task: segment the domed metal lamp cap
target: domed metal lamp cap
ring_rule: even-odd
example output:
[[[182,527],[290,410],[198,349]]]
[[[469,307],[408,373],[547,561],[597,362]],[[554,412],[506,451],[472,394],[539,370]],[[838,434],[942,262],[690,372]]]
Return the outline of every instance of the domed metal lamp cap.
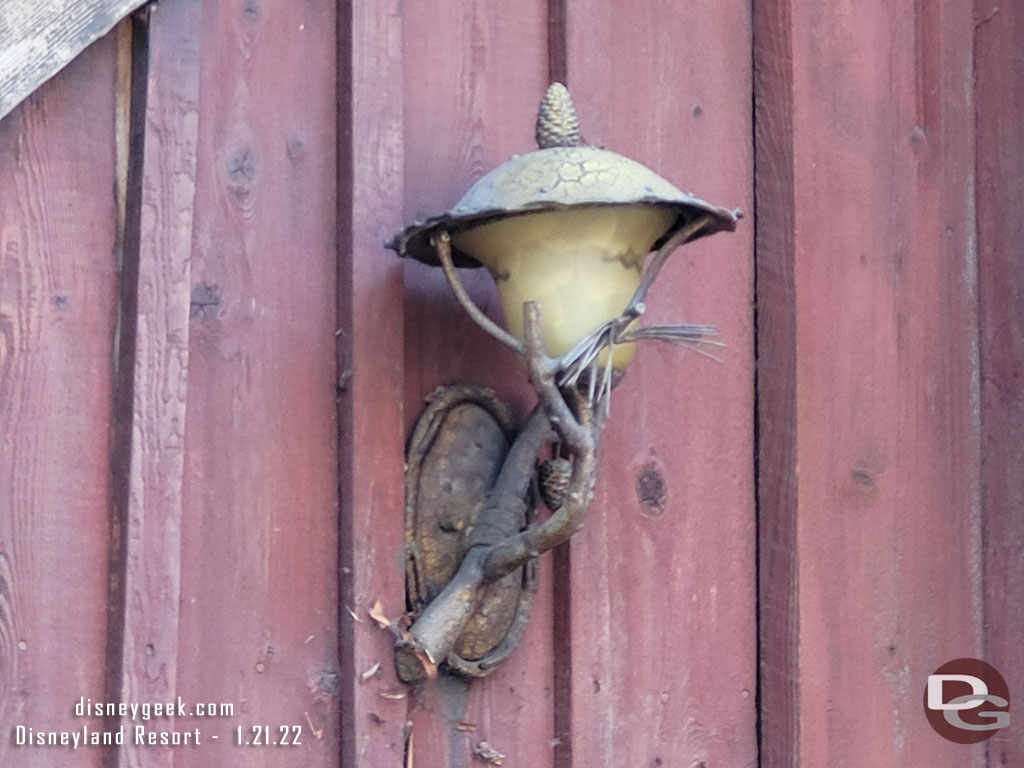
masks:
[[[441,230],[453,235],[492,220],[531,213],[592,206],[652,206],[666,209],[670,222],[652,243],[657,249],[674,233],[699,216],[706,214],[711,218],[691,239],[723,231],[734,231],[742,211],[713,205],[691,194],[682,191],[648,168],[615,152],[583,144],[573,103],[566,86],[553,82],[541,103],[537,120],[536,137],[539,150],[514,156],[476,181],[449,211],[411,224],[396,235],[387,245],[401,256],[409,256],[429,265],[438,266],[439,260],[430,239]],[[454,244],[452,251],[453,261],[458,267],[481,267],[480,261]]]

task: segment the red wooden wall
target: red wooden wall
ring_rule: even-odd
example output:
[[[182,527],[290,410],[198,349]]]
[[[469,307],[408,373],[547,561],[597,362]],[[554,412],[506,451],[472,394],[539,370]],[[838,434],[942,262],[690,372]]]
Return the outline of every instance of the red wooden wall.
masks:
[[[720,3],[551,0],[391,3],[163,0],[96,43],[0,123],[0,729],[2,766],[468,766],[480,740],[507,754],[506,766],[998,766],[1024,764],[1021,718],[981,747],[954,746],[930,730],[920,705],[927,674],[958,655],[988,658],[1024,696],[1024,479],[1024,201],[1018,115],[1024,102],[1024,9],[1003,3],[871,3],[854,7],[789,0]],[[403,612],[403,443],[426,393],[459,379],[491,385],[524,415],[532,398],[518,364],[462,315],[436,270],[395,259],[381,244],[410,220],[446,209],[478,175],[531,145],[535,105],[551,78],[571,85],[587,140],[637,158],[688,190],[748,212],[737,231],[688,246],[671,261],[651,296],[651,321],[714,321],[727,345],[722,364],[655,347],[643,348],[616,396],[601,452],[601,478],[587,525],[567,548],[544,556],[532,621],[518,654],[488,680],[471,683],[445,678],[412,692],[392,672],[391,639],[367,614],[377,600],[392,618]],[[14,743],[16,725],[47,731],[116,726],[202,731],[200,746],[32,747]],[[231,717],[139,720],[75,717],[77,700],[140,702],[232,702]],[[285,725],[302,726],[301,746],[235,746],[235,727]],[[466,275],[470,291],[492,314],[499,308],[486,274]]]
[[[175,0],[151,6],[132,34],[129,22],[103,39],[0,123],[3,233],[2,481],[0,526],[2,675],[0,763],[6,766],[93,765],[335,765],[339,748],[336,428],[336,214],[335,11],[326,1],[296,7]],[[18,724],[44,731],[116,728],[122,720],[74,716],[80,697],[103,701],[232,703],[232,717],[126,720],[130,742],[120,749],[17,746],[13,731]],[[234,747],[235,727],[301,725],[301,747]],[[202,744],[177,748],[134,745],[135,725],[161,730],[201,730]],[[309,57],[332,65],[308,69]]]
[[[1019,333],[1020,249],[1020,157],[1005,125],[1020,96],[1020,65],[999,71],[1023,9],[951,2],[870,4],[858,7],[774,0],[754,3],[757,257],[762,763],[767,767],[798,765],[1015,765],[1024,758],[1024,733],[1019,724],[972,748],[938,739],[920,717],[926,676],[946,661],[963,656],[991,658],[1016,692],[1024,685],[1024,655],[1018,642],[1024,559],[1020,477],[1008,477],[1022,438]]]

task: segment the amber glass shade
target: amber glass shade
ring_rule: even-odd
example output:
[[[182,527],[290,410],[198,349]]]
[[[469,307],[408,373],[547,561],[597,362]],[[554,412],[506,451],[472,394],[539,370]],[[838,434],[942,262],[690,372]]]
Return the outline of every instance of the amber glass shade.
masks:
[[[485,223],[453,235],[453,245],[484,264],[496,281],[509,331],[521,339],[523,332],[523,304],[530,300],[539,302],[547,350],[553,358],[567,353],[586,333],[622,313],[637,287],[644,261],[656,241],[669,229],[677,214],[669,208],[653,205],[608,206],[571,208],[518,215]],[[634,352],[632,344],[615,345],[612,365],[621,370],[631,361]]]

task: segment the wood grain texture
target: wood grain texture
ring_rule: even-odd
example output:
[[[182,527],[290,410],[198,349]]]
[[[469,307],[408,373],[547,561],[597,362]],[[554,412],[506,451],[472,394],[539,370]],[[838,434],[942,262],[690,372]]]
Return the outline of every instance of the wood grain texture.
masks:
[[[774,307],[759,359],[764,373],[795,360],[795,388],[786,431],[761,434],[762,467],[782,471],[795,468],[795,498],[784,477],[765,475],[761,529],[782,523],[782,555],[797,557],[795,589],[762,584],[761,615],[777,629],[762,649],[763,682],[783,689],[764,692],[764,702],[786,700],[794,713],[765,712],[766,738],[793,739],[792,743],[766,745],[766,765],[979,766],[984,750],[956,745],[937,737],[924,719],[921,701],[927,675],[946,660],[979,654],[981,593],[976,295],[973,220],[973,117],[970,109],[972,21],[969,10],[954,2],[846,7],[794,2],[773,4],[758,15],[758,39],[788,35],[791,61],[776,67],[779,47],[758,48],[760,117],[792,128],[791,146],[758,132],[758,166],[768,175],[779,166],[795,178],[792,215],[758,219],[759,242],[784,244],[759,252],[764,277],[792,274],[793,290],[759,294],[760,315],[767,300],[792,301],[791,307]],[[799,684],[767,671],[792,669],[792,653],[798,654]],[[789,644],[780,641],[783,626],[790,631]],[[788,92],[793,100],[766,101]],[[789,619],[798,598],[796,625]]]
[[[1021,652],[1021,638],[1024,634],[1024,468],[1024,241],[1024,152],[1020,139],[1020,116],[1024,110],[1024,60],[1020,55],[1020,42],[1024,37],[1024,8],[1019,4],[975,3],[974,47],[977,161],[976,166],[981,358],[982,452],[982,506],[984,518],[985,658],[1001,672],[1019,701],[1024,688],[1024,656]],[[995,735],[988,744],[989,765],[995,767],[1024,764],[1024,730],[1019,723]]]
[[[44,3],[33,0],[5,0],[0,6],[0,120],[43,83],[57,73],[94,41],[107,33],[126,15],[146,0],[50,0]]]
[[[546,2],[432,0],[403,6],[404,72],[404,224],[448,210],[475,180],[513,155],[536,149],[533,137],[537,106],[547,86]],[[529,626],[517,653],[490,677],[468,684],[454,679],[426,683],[410,703],[415,765],[470,766],[474,745],[483,740],[508,756],[507,763],[546,767],[553,761],[552,578],[548,557],[541,558],[540,591],[533,604]],[[424,397],[440,385],[460,381],[487,385],[512,404],[523,419],[535,401],[520,360],[477,327],[457,303],[439,269],[409,261],[404,264],[404,405],[406,433],[422,409]],[[461,271],[474,300],[501,323],[501,310],[491,278],[483,269]],[[475,725],[474,731],[458,730],[460,722]]]
[[[735,234],[721,235],[681,249],[666,267],[650,295],[647,322],[708,322],[716,324],[725,343],[724,365],[660,345],[643,346],[612,399],[611,419],[602,439],[598,487],[586,526],[570,543],[570,629],[562,655],[571,658],[570,729],[562,738],[558,765],[752,766],[757,764],[756,710],[755,525],[753,474],[753,231],[746,220]],[[752,149],[749,5],[664,2],[628,5],[594,0],[568,0],[567,71],[586,139],[641,161],[679,186],[715,202],[752,210]]]
[[[369,620],[368,611],[379,599],[384,613],[395,619],[404,613],[403,365],[402,265],[383,245],[403,224],[402,4],[393,0],[339,5],[338,36],[339,103],[338,210],[338,341],[341,604],[340,616],[342,765],[348,768],[401,766],[404,754],[408,699],[386,698],[380,694],[402,691],[394,670],[394,637]],[[364,682],[360,676],[379,662],[379,674]]]
[[[189,13],[187,38],[173,36],[173,22],[160,18],[171,4],[158,6],[152,18],[154,34],[166,34],[176,53],[149,81],[173,82],[181,67],[191,68],[188,45],[198,43],[199,98],[194,144],[196,179],[187,303],[189,330],[188,407],[184,424],[184,476],[182,486],[181,573],[177,690],[186,702],[233,702],[234,717],[188,722],[220,738],[194,752],[176,751],[176,765],[219,766],[241,760],[250,766],[335,766],[339,749],[337,628],[338,624],[336,366],[335,5],[327,0],[220,3],[182,2],[180,12]],[[237,747],[232,744],[234,726],[268,725],[272,740],[280,739],[280,727],[301,726],[300,746]],[[179,114],[178,124],[195,124]]]
[[[977,748],[948,744],[929,729],[920,707],[926,675],[957,655],[983,656],[1021,690],[1024,619],[1024,387],[1024,181],[1018,116],[1024,103],[1023,14],[1010,4],[900,1],[849,6],[794,0],[625,4],[607,0],[371,2],[162,0],[135,46],[137,130],[128,143],[127,48],[102,33],[137,0],[43,3],[9,0],[0,11],[0,727],[64,730],[103,722],[72,717],[77,698],[232,703],[232,718],[163,720],[149,727],[202,731],[199,749],[25,751],[2,733],[0,765],[163,766],[286,765],[401,766],[411,731],[414,766],[473,766],[472,747],[484,739],[509,756],[506,765],[891,768],[1013,765],[1024,762],[1019,724]],[[455,379],[490,385],[524,414],[533,400],[516,359],[464,317],[437,270],[399,260],[381,245],[409,221],[447,209],[478,176],[531,144],[535,106],[551,74],[569,78],[587,140],[638,159],[687,190],[748,212],[738,231],[683,248],[650,294],[648,322],[716,322],[727,345],[723,365],[659,346],[644,346],[613,399],[596,500],[585,528],[565,551],[545,557],[531,624],[518,653],[492,677],[471,684],[447,678],[407,692],[392,672],[393,638],[366,615],[376,600],[395,618],[403,606],[403,444],[427,392]],[[301,747],[233,747],[235,725],[301,725]],[[495,319],[501,313],[489,276],[466,272],[471,294]],[[756,245],[756,396],[752,301]],[[760,522],[754,520],[755,448]],[[98,37],[52,81],[38,85]]]
[[[133,345],[132,389],[118,394],[132,399],[131,437],[124,525],[124,601],[120,700],[139,704],[172,701],[178,693],[177,672],[180,641],[182,499],[188,374],[191,249],[196,170],[195,152],[199,85],[199,0],[175,0],[151,15],[144,121],[142,131],[140,205],[130,208],[138,213],[138,253],[125,257],[138,262],[124,271],[136,279],[133,317],[126,318],[125,340]],[[130,737],[116,755],[120,766],[174,765],[173,749],[141,745]],[[119,724],[131,735],[139,722],[126,717]],[[184,723],[171,719],[166,727],[184,730]]]
[[[754,3],[754,67],[756,314],[757,376],[757,490],[758,498],[759,714],[760,759],[762,768],[796,768],[799,718],[799,675],[797,638],[799,614],[797,525],[796,398],[796,310],[794,201],[795,197],[792,82],[791,5],[787,0]]]
[[[97,766],[103,754],[98,750],[67,751],[14,745],[14,728],[19,725],[40,730],[74,730],[83,724],[72,711],[80,696],[103,696],[106,621],[109,458],[112,378],[111,363],[117,303],[115,129],[116,46],[112,35],[97,41],[63,72],[0,121],[0,724],[0,765]]]

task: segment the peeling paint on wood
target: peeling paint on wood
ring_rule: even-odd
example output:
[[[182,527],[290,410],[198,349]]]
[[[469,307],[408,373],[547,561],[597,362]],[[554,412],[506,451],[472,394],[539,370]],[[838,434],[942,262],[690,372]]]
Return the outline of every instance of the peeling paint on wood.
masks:
[[[124,288],[135,295],[133,316],[123,318],[121,342],[133,345],[132,416],[124,526],[125,554],[121,700],[133,703],[173,701],[178,694],[179,620],[182,598],[181,540],[189,357],[191,243],[196,176],[195,144],[198,119],[199,65],[198,11],[200,0],[174,0],[149,29],[149,80],[144,103],[146,139],[140,165],[142,199],[133,207],[139,216],[138,241],[127,245],[137,252],[126,255],[126,261],[137,260],[124,274],[137,276],[137,285]],[[119,754],[120,765],[172,766],[174,758],[171,750],[155,750],[127,738]],[[129,733],[137,723],[126,717],[121,723]]]

